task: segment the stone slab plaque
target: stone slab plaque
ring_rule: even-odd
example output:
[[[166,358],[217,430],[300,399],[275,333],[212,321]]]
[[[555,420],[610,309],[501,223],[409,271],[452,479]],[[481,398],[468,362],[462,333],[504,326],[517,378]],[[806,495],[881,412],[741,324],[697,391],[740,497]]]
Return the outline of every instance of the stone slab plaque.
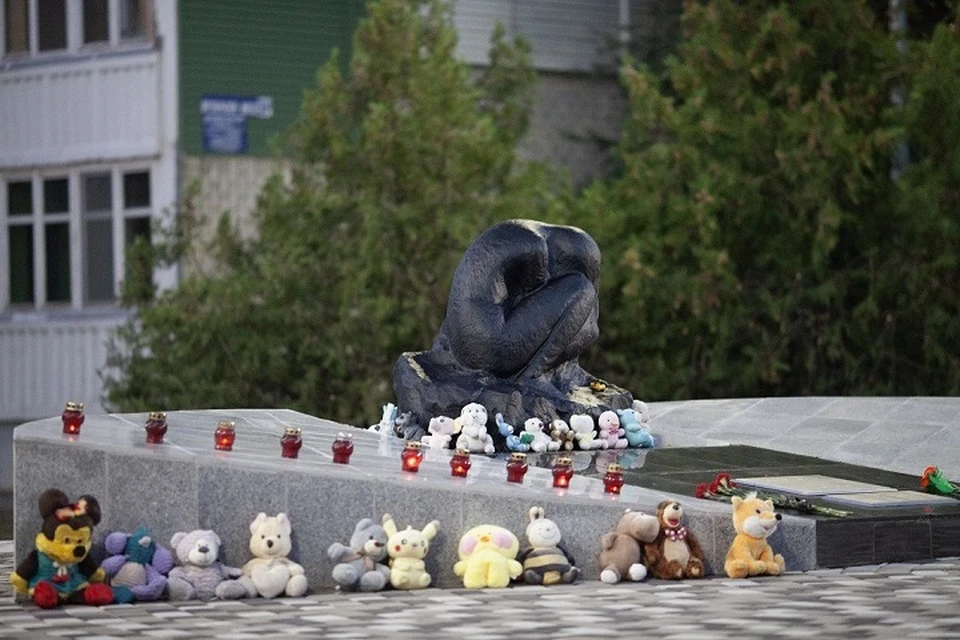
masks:
[[[888,508],[926,506],[934,506],[948,504],[956,505],[957,501],[953,498],[915,491],[889,491],[852,494],[829,494],[821,497],[825,500],[853,507],[870,508]]]
[[[821,496],[829,494],[854,494],[895,491],[893,487],[878,485],[832,477],[818,474],[806,475],[776,476],[736,478],[735,482],[744,486],[800,496]]]

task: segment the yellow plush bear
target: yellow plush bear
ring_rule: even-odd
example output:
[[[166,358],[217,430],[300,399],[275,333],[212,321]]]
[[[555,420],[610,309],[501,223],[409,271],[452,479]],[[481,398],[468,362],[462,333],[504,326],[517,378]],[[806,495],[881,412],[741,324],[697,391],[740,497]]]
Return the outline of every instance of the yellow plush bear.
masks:
[[[782,516],[774,512],[774,506],[771,500],[764,501],[757,498],[754,492],[743,498],[736,496],[732,498],[734,526],[737,534],[728,552],[725,563],[725,571],[730,578],[740,578],[757,575],[781,575],[785,569],[785,563],[782,555],[774,553],[767,539],[777,528]]]
[[[519,548],[519,540],[514,534],[505,528],[494,525],[481,525],[471,529],[461,537],[458,548],[459,561],[454,566],[454,574],[463,578],[464,588],[503,588],[508,586],[511,580],[518,577],[524,568],[516,559]]]

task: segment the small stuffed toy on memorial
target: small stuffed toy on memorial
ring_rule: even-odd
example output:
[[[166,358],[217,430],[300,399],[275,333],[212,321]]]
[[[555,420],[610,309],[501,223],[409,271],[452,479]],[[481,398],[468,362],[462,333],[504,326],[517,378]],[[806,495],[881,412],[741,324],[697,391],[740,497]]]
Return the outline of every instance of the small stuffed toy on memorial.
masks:
[[[548,434],[544,432],[544,425],[541,419],[535,417],[527,419],[524,423],[524,430],[520,437],[522,442],[529,443],[531,450],[538,453],[558,451],[560,447],[560,443],[552,440]]]
[[[616,411],[620,421],[620,425],[624,432],[629,447],[636,448],[649,448],[654,446],[654,438],[644,425],[641,414],[635,410],[631,408]]]
[[[651,576],[658,579],[702,578],[705,574],[704,560],[705,554],[697,538],[683,523],[683,509],[679,503],[671,500],[665,500],[658,505],[657,514],[659,525],[659,532],[655,540],[644,545],[643,556],[644,563],[648,568]]]
[[[569,424],[575,435],[575,438],[578,448],[585,451],[600,449],[603,444],[597,437],[593,418],[587,414],[575,414],[571,416]]]
[[[114,594],[114,603],[130,603],[136,601],[155,601],[164,596],[167,586],[167,576],[175,564],[170,551],[157,543],[146,527],[140,527],[132,533],[114,532],[107,536],[105,543],[106,551],[111,555],[101,562],[101,567],[109,578]]]
[[[174,601],[187,600],[210,600],[216,598],[227,600],[239,599],[247,596],[247,592],[243,585],[237,580],[243,573],[241,569],[222,564],[218,559],[221,546],[220,536],[210,530],[196,530],[189,532],[177,532],[172,536],[170,544],[180,565],[172,569],[168,577],[169,598]]]
[[[421,438],[421,443],[426,447],[433,449],[448,449],[453,436],[458,432],[459,426],[455,424],[455,420],[447,416],[437,416],[430,419],[428,427],[429,433]]]
[[[388,553],[390,560],[390,583],[395,589],[408,590],[427,588],[431,583],[432,578],[426,570],[424,560],[429,550],[430,542],[436,535],[440,523],[435,520],[427,524],[422,531],[418,531],[409,526],[405,530],[399,531],[391,515],[386,513],[382,518],[383,527],[388,536]]]
[[[614,411],[605,411],[598,417],[599,437],[603,449],[622,449],[628,447],[628,442],[625,436],[625,431],[621,428],[619,419],[617,415]]]
[[[554,420],[550,423],[550,437],[552,441],[559,444],[558,450],[572,451],[574,448],[576,434],[572,430],[568,423],[564,420],[559,418]]]
[[[640,581],[647,577],[648,569],[642,562],[642,544],[651,542],[657,538],[660,525],[657,517],[641,512],[627,509],[621,517],[614,531],[604,534],[601,538],[601,551],[599,559],[599,565],[601,569],[600,580],[609,584],[614,584],[623,580]]]
[[[250,525],[251,538],[249,544],[249,548],[254,557],[245,564],[242,569],[243,574],[239,581],[245,589],[247,597],[261,597],[270,599],[284,594],[291,597],[300,597],[306,593],[308,586],[303,567],[288,558],[292,548],[292,525],[285,513],[279,513],[275,516],[268,516],[261,511]]]
[[[338,542],[331,545],[327,552],[329,557],[335,564],[332,571],[332,577],[340,589],[347,591],[373,592],[382,590],[390,580],[391,571],[387,564],[388,556],[387,547],[388,537],[383,527],[367,517],[357,522],[348,546]]]
[[[61,604],[107,605],[113,601],[113,591],[105,582],[106,574],[90,556],[93,528],[101,521],[101,511],[97,499],[89,495],[83,495],[73,504],[62,490],[51,488],[41,494],[38,502],[42,525],[35,539],[35,548],[17,567],[9,578],[16,592],[30,596],[39,608],[53,608]]]
[[[732,543],[725,560],[725,571],[730,578],[764,575],[781,575],[785,570],[785,562],[782,555],[774,553],[767,539],[777,528],[783,516],[775,512],[772,500],[759,500],[753,492],[745,497],[735,496],[731,498],[733,509],[733,522],[737,534]]]
[[[502,527],[495,525],[479,525],[466,532],[460,539],[458,546],[459,561],[454,565],[454,574],[463,579],[464,588],[504,588],[521,575],[523,567],[516,559],[519,548],[519,541],[513,533]]]
[[[543,507],[532,507],[529,512],[530,521],[525,532],[530,546],[523,550],[518,559],[522,564],[524,581],[529,584],[549,585],[575,582],[582,572],[575,565],[575,561],[562,542],[562,536],[558,526],[554,521],[546,518]]]
[[[526,452],[530,450],[530,445],[522,441],[520,436],[516,435],[514,426],[507,423],[504,419],[502,413],[495,413],[495,419],[500,435],[504,437],[507,449],[512,452]]]
[[[486,425],[488,417],[487,410],[481,405],[477,403],[470,403],[462,408],[460,416],[454,423],[459,426],[460,435],[456,440],[456,449],[464,449],[473,453],[482,453],[489,454],[494,453],[495,447],[493,440],[487,431]]]

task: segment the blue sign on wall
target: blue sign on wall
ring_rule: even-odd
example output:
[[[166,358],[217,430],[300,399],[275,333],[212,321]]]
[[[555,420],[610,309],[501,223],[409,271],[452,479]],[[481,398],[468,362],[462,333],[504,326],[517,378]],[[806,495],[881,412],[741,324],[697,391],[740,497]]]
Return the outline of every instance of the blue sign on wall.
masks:
[[[247,152],[247,143],[246,117],[266,119],[273,117],[273,100],[271,96],[248,96],[204,95],[200,103],[200,110],[202,117],[203,148],[205,152],[235,154]]]

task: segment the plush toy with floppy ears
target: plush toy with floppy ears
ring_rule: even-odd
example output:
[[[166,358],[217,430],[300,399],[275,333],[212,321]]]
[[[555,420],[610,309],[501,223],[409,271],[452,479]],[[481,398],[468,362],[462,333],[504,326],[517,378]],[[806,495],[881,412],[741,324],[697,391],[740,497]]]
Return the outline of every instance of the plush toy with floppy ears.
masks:
[[[254,557],[242,567],[243,575],[239,580],[246,590],[248,597],[273,598],[283,594],[293,597],[300,597],[306,593],[308,586],[303,566],[287,558],[292,548],[292,525],[285,513],[279,513],[275,516],[269,517],[261,511],[250,525],[251,538],[249,544],[249,548]]]
[[[349,546],[336,542],[328,548],[328,556],[335,564],[331,575],[341,589],[351,591],[361,591],[370,592],[383,590],[390,578],[390,569],[385,563],[388,557],[387,548],[388,537],[383,527],[366,517],[358,522],[351,537]]]
[[[766,539],[776,530],[782,516],[774,512],[774,506],[771,500],[764,501],[757,498],[755,493],[750,493],[744,498],[737,496],[732,497],[734,527],[736,531],[736,536],[728,552],[725,563],[725,570],[728,576],[732,578],[760,575],[781,575],[785,570],[785,563],[782,555],[774,553]]]
[[[573,557],[562,544],[560,530],[555,522],[546,518],[543,507],[532,507],[529,512],[530,522],[526,529],[526,536],[531,546],[522,551],[518,559],[522,564],[524,581],[530,584],[538,584],[549,585],[561,583],[572,583],[579,578],[581,571],[575,565]]]
[[[41,530],[35,538],[35,548],[17,567],[9,578],[17,592],[29,595],[38,607],[53,608],[62,603],[96,605],[110,604],[114,598],[112,589],[104,583],[105,573],[89,555],[94,526],[101,521],[100,503],[93,496],[83,495],[73,504],[61,490],[52,488],[43,492],[39,499],[39,510],[42,520]]]
[[[429,543],[436,535],[439,522],[435,520],[427,524],[421,532],[409,527],[399,532],[390,513],[382,516],[383,529],[389,535],[387,544],[390,561],[390,582],[394,588],[404,590],[421,589],[429,586],[432,579],[425,567],[424,559],[429,550]]]
[[[155,601],[163,596],[167,586],[167,576],[174,564],[171,552],[162,546],[158,545],[145,527],[140,527],[132,534],[117,532],[112,533],[106,538],[105,545],[107,552],[111,555],[101,562],[101,567],[109,578],[114,592],[114,601],[118,603],[130,603],[136,601]]]
[[[659,520],[654,516],[641,512],[635,512],[627,509],[621,517],[614,531],[604,534],[601,539],[600,565],[601,569],[600,580],[609,584],[615,584],[626,578],[632,581],[641,581],[647,576],[648,570],[642,562],[642,544],[654,541],[659,533]]]
[[[683,525],[683,509],[679,503],[671,500],[665,500],[658,505],[657,514],[660,528],[657,537],[652,542],[645,544],[643,552],[644,562],[653,578],[660,579],[702,578],[705,574],[704,560],[705,554],[695,535]]]
[[[459,561],[454,565],[455,576],[462,577],[465,588],[503,588],[509,586],[511,579],[519,577],[523,569],[521,564],[516,560],[519,544],[517,537],[507,529],[496,525],[479,525],[466,532],[459,541],[458,550]]]

